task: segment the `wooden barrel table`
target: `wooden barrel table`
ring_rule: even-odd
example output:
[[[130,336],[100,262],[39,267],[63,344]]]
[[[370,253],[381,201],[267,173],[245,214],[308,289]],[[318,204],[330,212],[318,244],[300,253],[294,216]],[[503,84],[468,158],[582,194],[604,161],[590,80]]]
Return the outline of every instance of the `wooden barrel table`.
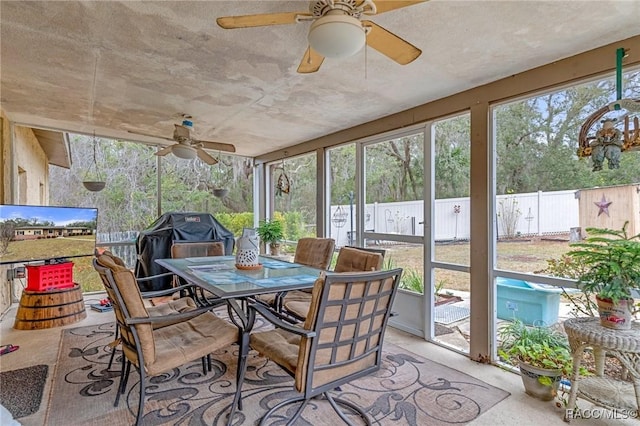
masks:
[[[81,288],[77,283],[72,287],[47,291],[35,291],[23,290],[14,325],[14,329],[25,330],[32,330],[49,328],[71,324],[86,318],[86,312]]]

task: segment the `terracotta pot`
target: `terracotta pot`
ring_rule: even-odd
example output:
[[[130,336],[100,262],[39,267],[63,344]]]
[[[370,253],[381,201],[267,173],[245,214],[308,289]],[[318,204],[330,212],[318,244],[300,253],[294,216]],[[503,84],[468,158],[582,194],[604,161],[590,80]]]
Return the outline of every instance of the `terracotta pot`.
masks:
[[[556,370],[539,368],[520,361],[519,366],[524,387],[527,394],[543,401],[551,401],[557,394],[557,392],[562,375],[561,370]],[[541,376],[550,377],[552,381],[552,385],[551,386],[540,383],[539,379]]]
[[[628,330],[631,328],[632,320],[632,313],[634,301],[633,299],[623,299],[614,304],[612,300],[596,296],[600,320],[600,324],[604,327],[619,330]]]
[[[281,243],[273,242],[269,244],[270,250],[270,254],[273,256],[279,256],[280,254]]]

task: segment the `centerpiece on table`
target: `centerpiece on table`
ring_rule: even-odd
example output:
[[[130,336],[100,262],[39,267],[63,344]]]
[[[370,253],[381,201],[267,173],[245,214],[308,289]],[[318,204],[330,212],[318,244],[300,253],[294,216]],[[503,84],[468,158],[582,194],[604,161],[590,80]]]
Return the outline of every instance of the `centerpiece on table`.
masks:
[[[261,268],[262,266],[259,262],[259,256],[260,252],[259,245],[259,239],[255,229],[251,228],[244,228],[243,231],[242,236],[238,237],[237,241],[236,258],[235,266],[239,269],[243,269],[248,270]]]

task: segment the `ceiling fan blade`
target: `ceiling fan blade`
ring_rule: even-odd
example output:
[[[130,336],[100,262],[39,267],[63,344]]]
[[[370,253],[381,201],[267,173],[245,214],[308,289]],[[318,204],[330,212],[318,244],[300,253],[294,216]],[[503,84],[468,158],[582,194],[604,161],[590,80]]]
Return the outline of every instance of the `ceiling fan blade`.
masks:
[[[403,1],[388,0],[375,0],[374,3],[376,7],[376,14],[380,14],[386,12],[397,9],[428,1],[428,0]]]
[[[218,160],[213,157],[200,148],[197,148],[197,156],[204,162],[209,165],[214,165],[218,163]]]
[[[175,139],[148,133],[139,132],[128,130],[128,133],[151,137],[161,139],[171,141],[175,141],[173,140]]]
[[[362,21],[364,26],[371,28],[367,35],[366,42],[369,46],[403,66],[413,61],[421,55],[422,51],[408,42],[380,26],[370,21]]]
[[[160,156],[165,156],[172,152],[173,145],[170,145],[156,152],[155,155]]]
[[[277,25],[290,24],[297,23],[296,16],[310,16],[309,12],[286,12],[284,13],[261,14],[238,16],[221,17],[216,19],[217,24],[224,29],[229,29],[253,27]]]
[[[223,151],[228,152],[235,153],[236,151],[235,146],[231,144],[219,142],[206,141],[200,140],[193,140],[194,143],[201,144],[203,148],[211,150]]]
[[[324,60],[324,57],[318,53],[309,46],[306,51],[301,61],[297,70],[298,73],[312,73],[318,71]]]

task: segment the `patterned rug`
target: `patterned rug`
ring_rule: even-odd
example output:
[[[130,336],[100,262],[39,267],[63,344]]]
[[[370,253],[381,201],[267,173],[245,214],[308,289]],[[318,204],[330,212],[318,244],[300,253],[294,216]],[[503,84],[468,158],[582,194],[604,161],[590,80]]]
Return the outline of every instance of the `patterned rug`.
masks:
[[[385,344],[383,367],[379,372],[346,385],[334,393],[365,408],[375,425],[461,425],[474,420],[510,394],[463,373],[426,359],[391,344]],[[113,407],[120,372],[106,370],[111,350],[108,345],[114,338],[114,323],[64,330],[56,368],[46,424],[50,426],[63,425],[132,425],[137,408],[139,385],[137,372],[132,372],[128,386],[118,408]],[[213,353],[213,370],[203,377],[200,359],[152,379],[147,388],[144,421],[144,425],[224,425],[235,390],[235,369],[237,357],[237,345],[226,350]],[[251,351],[247,376],[243,386],[243,411],[235,418],[234,425],[255,425],[268,409],[293,394],[293,380],[276,365]],[[317,401],[307,407],[297,425],[334,425],[343,423],[334,413],[327,401]],[[297,407],[284,408],[273,417],[273,424],[281,424]],[[119,350],[112,370],[119,370]]]

